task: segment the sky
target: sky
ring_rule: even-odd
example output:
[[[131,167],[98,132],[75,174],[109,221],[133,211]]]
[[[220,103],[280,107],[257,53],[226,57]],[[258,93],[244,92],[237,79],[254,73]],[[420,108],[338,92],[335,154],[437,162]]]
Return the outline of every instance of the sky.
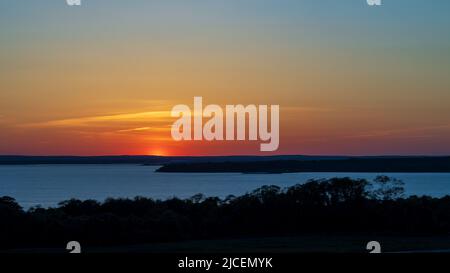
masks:
[[[291,154],[332,155],[450,155],[450,0],[383,0],[382,7],[369,7],[364,0],[143,0],[82,0],[81,7],[68,7],[64,0],[0,0],[0,154],[19,155],[108,155],[139,154],[172,155]],[[170,116],[171,108],[178,104],[193,105],[193,96],[202,96],[204,104],[280,105],[280,145],[277,151],[270,153],[259,152],[259,141],[210,142],[202,141],[174,142],[169,130],[175,119]]]

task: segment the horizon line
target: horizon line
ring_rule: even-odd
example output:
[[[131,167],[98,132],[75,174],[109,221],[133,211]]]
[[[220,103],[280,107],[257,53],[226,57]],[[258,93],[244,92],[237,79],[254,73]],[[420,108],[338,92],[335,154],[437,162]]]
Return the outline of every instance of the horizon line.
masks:
[[[450,154],[446,155],[415,154],[406,155],[396,154],[365,155],[348,155],[344,154],[336,155],[331,154],[327,155],[321,155],[299,154],[290,154],[268,155],[256,155],[252,154],[240,155],[142,155],[137,154],[107,155],[46,155],[8,154],[0,154],[0,157],[162,157],[166,158],[187,157],[290,157],[300,156],[307,157],[450,157]]]

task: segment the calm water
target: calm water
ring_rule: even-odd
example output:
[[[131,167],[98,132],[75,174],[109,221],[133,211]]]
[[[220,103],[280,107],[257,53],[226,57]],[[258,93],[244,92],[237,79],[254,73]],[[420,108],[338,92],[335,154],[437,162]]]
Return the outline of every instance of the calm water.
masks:
[[[312,178],[350,177],[372,179],[380,174],[374,173],[305,173],[271,174],[197,173],[192,174],[178,173],[155,173],[154,170],[158,167],[150,166],[124,165],[34,165],[30,166],[0,166],[0,196],[13,196],[25,209],[39,204],[44,207],[57,205],[61,201],[73,198],[103,200],[108,197],[129,197],[142,196],[163,199],[174,196],[182,198],[190,197],[195,194],[202,193],[208,196],[215,196],[224,197],[230,194],[240,195],[264,185],[276,185],[284,187],[300,183]],[[450,193],[450,173],[393,173],[388,175],[405,181],[406,194],[429,195],[439,197]]]

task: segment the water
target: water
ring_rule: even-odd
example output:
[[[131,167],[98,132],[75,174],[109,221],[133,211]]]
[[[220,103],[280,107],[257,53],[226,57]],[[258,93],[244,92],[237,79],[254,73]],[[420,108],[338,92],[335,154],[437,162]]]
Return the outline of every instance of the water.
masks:
[[[129,197],[142,196],[160,199],[164,199],[172,197],[186,198],[198,193],[202,193],[209,196],[225,197],[230,194],[240,195],[253,190],[263,185],[276,185],[285,187],[304,182],[309,179],[316,178],[348,177],[357,178],[365,178],[371,180],[381,174],[375,173],[304,173],[268,174],[209,173],[155,173],[156,166],[122,165],[29,165],[24,166],[0,166],[0,196],[10,196],[14,198],[25,208],[40,205],[44,207],[55,206],[60,202],[72,198],[83,199],[91,199],[102,201],[108,197]],[[405,181],[406,195],[428,195],[438,197],[450,194],[450,173],[391,173],[387,175]]]

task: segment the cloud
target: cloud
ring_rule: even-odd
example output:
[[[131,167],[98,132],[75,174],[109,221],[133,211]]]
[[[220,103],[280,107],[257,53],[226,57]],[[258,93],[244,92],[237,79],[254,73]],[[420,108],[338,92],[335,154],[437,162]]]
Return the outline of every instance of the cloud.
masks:
[[[22,127],[39,128],[53,128],[76,127],[85,127],[107,125],[123,125],[129,123],[147,123],[145,124],[154,123],[160,123],[169,122],[171,118],[169,111],[147,111],[149,112],[130,113],[126,113],[110,115],[93,116],[85,117],[74,118],[54,120],[47,121],[34,123],[23,124]],[[145,126],[138,128],[146,128]]]
[[[170,131],[170,127],[168,126],[164,127],[142,127],[126,129],[119,130],[116,132],[121,133],[128,133],[133,132],[137,133],[142,132],[159,132]]]

